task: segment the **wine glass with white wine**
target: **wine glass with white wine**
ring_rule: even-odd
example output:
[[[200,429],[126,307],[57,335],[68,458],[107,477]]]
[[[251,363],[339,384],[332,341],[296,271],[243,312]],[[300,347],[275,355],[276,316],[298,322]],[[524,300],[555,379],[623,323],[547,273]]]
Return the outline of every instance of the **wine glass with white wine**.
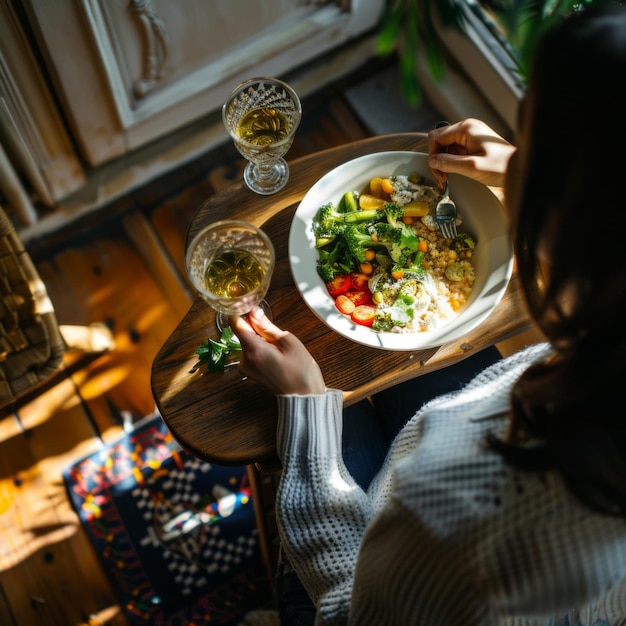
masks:
[[[246,315],[255,304],[260,304],[271,318],[270,306],[263,300],[269,287],[275,263],[275,252],[271,241],[261,229],[247,222],[232,220],[216,221],[203,228],[191,241],[186,256],[186,268],[191,281],[200,295],[216,312],[216,326],[221,333],[228,325],[228,315]]]
[[[248,162],[244,170],[244,179],[247,186],[257,194],[268,195],[275,193],[284,187],[289,177],[289,168],[283,157],[291,147],[302,115],[301,103],[298,96],[290,86],[280,80],[272,78],[254,78],[239,84],[229,95],[222,108],[223,122],[237,149]]]

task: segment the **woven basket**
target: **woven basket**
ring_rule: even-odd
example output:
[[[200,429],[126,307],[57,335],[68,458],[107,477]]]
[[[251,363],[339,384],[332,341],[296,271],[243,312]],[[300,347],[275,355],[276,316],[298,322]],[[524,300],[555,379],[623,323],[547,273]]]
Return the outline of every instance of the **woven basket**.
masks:
[[[56,318],[55,313],[44,284],[9,219],[0,206],[0,406],[4,406],[44,380],[58,369],[62,361],[65,345]]]

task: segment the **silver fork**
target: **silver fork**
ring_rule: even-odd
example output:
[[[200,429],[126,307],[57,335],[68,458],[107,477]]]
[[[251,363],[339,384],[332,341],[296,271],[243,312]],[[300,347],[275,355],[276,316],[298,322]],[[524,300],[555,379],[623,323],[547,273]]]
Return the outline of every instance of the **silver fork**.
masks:
[[[448,184],[447,181],[443,194],[436,207],[435,212],[435,219],[444,237],[453,239],[457,237],[457,228],[456,224],[457,208],[454,202],[450,199],[448,189]]]
[[[457,233],[456,221],[457,211],[455,203],[450,199],[448,189],[448,183],[446,179],[446,184],[441,198],[438,202],[435,212],[435,219],[444,237],[449,238],[457,238]],[[435,124],[435,128],[440,128],[451,124],[446,121],[440,121]]]

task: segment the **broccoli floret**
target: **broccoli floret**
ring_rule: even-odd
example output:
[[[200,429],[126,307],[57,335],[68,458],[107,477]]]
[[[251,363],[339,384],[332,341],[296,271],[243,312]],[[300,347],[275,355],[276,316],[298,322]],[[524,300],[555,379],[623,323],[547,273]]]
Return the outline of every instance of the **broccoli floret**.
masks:
[[[369,232],[356,226],[352,225],[345,229],[343,236],[347,246],[352,256],[360,263],[366,261],[365,254],[367,249],[372,248],[375,244]]]
[[[312,221],[312,230],[315,236],[316,242],[316,247],[321,247],[335,240],[335,238],[344,233],[347,224],[352,224],[375,221],[384,217],[384,212],[379,209],[356,210],[343,213],[337,210],[332,202],[320,206]]]
[[[385,243],[388,249],[391,258],[397,266],[404,267],[410,261],[413,266],[413,255],[417,254],[420,239],[413,229],[402,223],[396,227],[384,222],[375,224],[373,228],[379,241]]]
[[[350,273],[353,269],[353,265],[350,261],[350,257],[348,249],[343,238],[339,238],[334,242],[324,248],[319,249],[318,254],[317,267],[317,271],[321,279],[326,283],[332,281],[337,275]]]
[[[319,208],[313,219],[312,228],[319,253],[318,272],[325,282],[329,282],[339,274],[359,270],[359,264],[366,262],[366,252],[371,249],[375,250],[377,263],[386,271],[401,268],[419,272],[424,253],[418,251],[420,239],[413,229],[402,221],[404,211],[400,205],[392,202],[385,203],[382,209],[363,209],[343,211],[330,202]],[[345,209],[349,199],[355,202],[357,195],[353,192],[347,192],[342,199],[341,209]],[[384,247],[385,253],[380,252]]]
[[[399,204],[392,202],[386,202],[383,209],[388,224],[394,227],[399,227],[403,225],[402,220],[404,216],[404,212],[402,208]]]
[[[401,228],[392,226],[386,220],[373,225],[370,230],[375,237],[382,241],[390,243],[399,243],[401,238]]]
[[[376,234],[376,229],[377,225],[349,225],[344,232],[342,236],[348,249],[357,262],[361,263],[366,261],[365,253],[369,249],[374,249],[383,247],[388,248],[390,243],[379,238]]]
[[[402,227],[395,227],[386,222],[381,222],[374,225],[371,230],[374,238],[378,243],[384,245],[387,249],[389,255],[396,265],[403,265],[409,256],[405,256],[403,248],[403,228],[407,228],[417,240],[419,244],[419,240],[413,231],[403,224]],[[410,240],[407,237],[407,242]],[[406,250],[407,254],[410,251]]]
[[[312,221],[312,230],[315,236],[316,243],[316,247],[320,248],[335,240],[338,235],[342,233],[345,228],[345,224],[343,221],[343,215],[338,212],[331,201],[321,206],[316,213]]]
[[[344,230],[336,236],[333,256],[334,260],[343,259],[342,269],[349,266],[353,269],[357,269],[359,264],[366,261],[366,251],[370,249],[374,250],[383,248],[396,265],[403,266],[414,259],[419,243],[419,239],[411,229],[405,225],[396,228],[392,227],[386,222],[371,223],[367,222],[362,224],[346,224]]]

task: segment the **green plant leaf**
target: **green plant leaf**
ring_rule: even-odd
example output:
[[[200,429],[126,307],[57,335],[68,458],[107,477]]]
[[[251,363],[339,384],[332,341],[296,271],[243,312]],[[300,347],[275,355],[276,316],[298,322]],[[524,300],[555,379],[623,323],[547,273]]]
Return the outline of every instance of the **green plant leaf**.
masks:
[[[229,325],[222,332],[218,340],[209,338],[203,343],[199,345],[195,352],[199,359],[189,373],[194,373],[201,368],[205,368],[207,372],[222,372],[228,364],[238,360],[241,350],[241,344]]]
[[[406,18],[406,27],[405,37],[403,43],[403,51],[401,61],[401,74],[402,86],[405,97],[411,106],[416,106],[419,102],[421,97],[419,83],[417,79],[417,62],[419,31],[419,21],[416,4],[409,1]]]
[[[376,45],[378,54],[382,56],[387,56],[396,50],[400,29],[401,20],[403,13],[403,6],[401,0],[396,0],[388,9],[381,22],[381,26],[377,38]]]
[[[430,3],[426,2],[423,7],[423,22],[427,25],[423,30],[423,36],[424,44],[427,56],[427,63],[430,74],[436,81],[440,81],[444,75],[444,64],[442,56],[440,52],[440,45],[434,34],[434,29]],[[456,17],[458,12],[448,7],[444,12],[445,16],[439,16],[444,24],[457,24]]]
[[[413,106],[419,103],[421,91],[417,74],[417,56],[422,50],[426,52],[428,69],[434,80],[443,78],[445,65],[442,44],[436,39],[432,13],[436,12],[443,25],[453,27],[463,34],[464,23],[463,0],[389,0],[383,17],[380,22],[377,40],[377,50],[380,55],[388,55],[395,51],[399,51],[401,90],[407,102]],[[530,64],[537,42],[544,32],[575,11],[594,6],[610,4],[616,0],[481,0],[480,4],[487,11],[503,38],[515,65],[511,70],[517,73],[523,81],[527,81]]]

